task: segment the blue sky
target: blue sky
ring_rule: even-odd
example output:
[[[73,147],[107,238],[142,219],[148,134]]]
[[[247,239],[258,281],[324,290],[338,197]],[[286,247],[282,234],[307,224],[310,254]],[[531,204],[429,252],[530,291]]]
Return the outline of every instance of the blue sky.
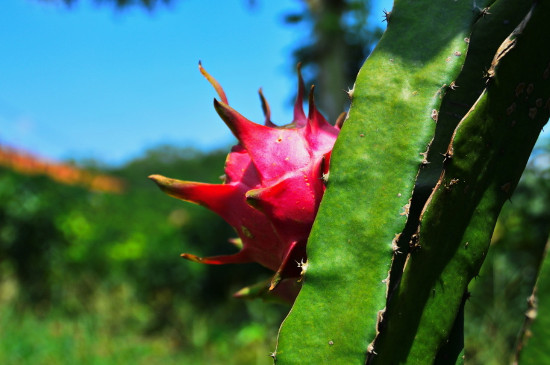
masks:
[[[160,7],[152,13],[139,9],[117,11],[109,6],[97,6],[90,0],[81,0],[73,8],[31,0],[2,0],[0,7],[0,43],[3,51],[0,60],[0,143],[25,149],[51,159],[92,158],[111,164],[121,163],[139,155],[146,148],[163,143],[170,143],[208,149],[231,145],[234,139],[212,107],[215,92],[197,70],[198,60],[223,85],[232,106],[253,121],[263,122],[257,91],[261,86],[272,109],[272,119],[281,124],[290,122],[292,114],[288,99],[297,83],[290,72],[292,47],[305,36],[299,27],[284,26],[283,15],[301,8],[303,2],[295,0],[257,0],[257,6],[251,9],[245,0],[179,0],[169,7]],[[373,1],[374,7],[371,24],[382,25],[382,9],[391,9],[392,0]]]

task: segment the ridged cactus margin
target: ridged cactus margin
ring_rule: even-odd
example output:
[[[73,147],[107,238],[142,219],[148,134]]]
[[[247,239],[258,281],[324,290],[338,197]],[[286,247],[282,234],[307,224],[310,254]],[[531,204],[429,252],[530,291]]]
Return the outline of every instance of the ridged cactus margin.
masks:
[[[550,116],[550,79],[544,79],[544,74],[550,71],[550,48],[543,51],[533,45],[539,42],[539,34],[550,36],[550,28],[544,19],[550,9],[547,2],[534,7],[527,15],[514,33],[502,43],[487,72],[487,85],[483,93],[457,127],[446,154],[447,158],[442,176],[423,211],[417,233],[417,245],[421,248],[410,255],[398,289],[394,293],[387,312],[387,325],[375,349],[379,354],[372,363],[415,363],[428,361],[446,341],[471,279],[477,275],[488,250],[492,233],[502,206],[511,197],[539,134]],[[402,351],[394,351],[395,342],[402,344]],[[411,327],[416,329],[415,333],[401,331]]]
[[[425,160],[420,169],[416,180],[407,222],[405,229],[401,232],[397,244],[397,251],[404,253],[409,252],[411,239],[416,239],[415,235],[423,207],[440,177],[445,159],[447,150],[454,131],[459,123],[480,96],[486,85],[486,80],[483,76],[491,66],[493,58],[503,39],[507,37],[521,21],[532,5],[528,2],[519,2],[515,0],[500,0],[491,4],[490,8],[482,9],[476,9],[478,16],[472,27],[472,31],[467,40],[468,48],[462,69],[456,80],[451,83],[442,94],[442,101],[438,116],[438,120],[433,138],[429,146]],[[408,255],[404,254],[399,254],[394,256],[390,278],[390,290],[393,291],[400,281],[403,268]],[[463,338],[459,342],[463,345]]]
[[[476,4],[482,8],[471,9],[471,2],[432,1],[396,1],[390,16],[387,32],[360,72],[353,93],[352,109],[333,151],[330,181],[308,243],[308,263],[302,290],[281,328],[275,357],[277,364],[325,363],[338,364],[400,364],[461,363],[456,346],[447,346],[451,332],[459,344],[461,321],[456,316],[467,297],[467,284],[477,273],[484,258],[496,219],[504,202],[511,196],[537,137],[550,114],[550,88],[548,79],[550,56],[550,30],[543,17],[550,13],[548,1],[529,3],[527,7],[505,0]],[[439,116],[453,113],[451,108],[438,105],[440,95],[463,86],[477,101],[451,128],[454,132],[444,140],[431,143],[447,146],[442,155],[437,184],[426,205],[407,205],[419,168],[431,164],[423,149],[434,136],[434,130],[426,126],[428,113],[439,124]],[[495,15],[514,15],[494,21],[513,28],[525,16],[524,22],[509,39],[504,32],[493,32],[489,44],[494,53],[474,83],[456,84],[466,51],[461,49],[457,41],[468,41],[470,56],[477,57],[470,35],[475,23],[494,15],[488,5],[495,6]],[[404,231],[404,218],[398,214],[419,211],[413,233]],[[458,65],[438,68],[442,61],[453,62],[453,55],[459,58]],[[404,233],[410,234],[404,245],[397,244]],[[391,274],[399,273],[398,280],[386,277],[392,264]],[[525,17],[532,4],[536,5],[529,17]],[[439,352],[451,348],[452,356]]]
[[[328,123],[315,106],[312,87],[309,100],[309,112],[306,117],[303,108],[304,84],[298,68],[298,94],[294,108],[294,120],[290,124],[280,127],[272,123],[268,105],[260,89],[260,96],[265,116],[265,125],[253,123],[230,107],[223,88],[199,63],[199,69],[217,91],[220,100],[214,100],[214,108],[238,140],[238,144],[233,147],[226,160],[223,184],[211,184],[183,181],[156,175],[149,176],[165,193],[176,198],[202,205],[218,214],[236,230],[240,239],[234,240],[241,249],[237,254],[202,258],[185,252],[182,257],[195,262],[210,264],[220,264],[256,262],[276,272],[266,289],[273,290],[284,279],[293,278],[279,294],[292,302],[299,288],[295,285],[302,269],[299,264],[306,261],[305,246],[309,233],[325,188],[325,180],[329,173],[330,154],[339,131],[339,124],[335,127]],[[246,289],[236,295],[244,295]]]

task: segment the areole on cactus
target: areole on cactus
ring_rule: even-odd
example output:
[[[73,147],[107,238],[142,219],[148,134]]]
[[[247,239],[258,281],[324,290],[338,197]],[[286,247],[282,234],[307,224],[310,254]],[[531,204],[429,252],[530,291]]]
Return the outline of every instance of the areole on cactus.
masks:
[[[282,279],[298,277],[301,271],[299,263],[306,260],[305,246],[324,191],[329,168],[330,154],[339,131],[343,114],[335,126],[330,125],[315,106],[312,87],[309,97],[309,109],[307,117],[303,109],[304,84],[298,67],[298,93],[294,107],[294,117],[292,122],[284,126],[277,126],[271,122],[269,106],[260,90],[261,103],[265,116],[264,126],[251,122],[229,106],[227,98],[221,86],[199,63],[199,69],[216,90],[220,100],[213,99],[215,109],[239,142],[233,147],[226,160],[222,184],[212,184],[184,181],[153,175],[149,176],[167,195],[204,206],[219,215],[236,230],[240,239],[230,240],[242,249],[237,254],[209,257],[199,257],[185,252],[182,257],[195,262],[210,264],[220,264],[256,262],[276,272],[269,285],[271,291]]]

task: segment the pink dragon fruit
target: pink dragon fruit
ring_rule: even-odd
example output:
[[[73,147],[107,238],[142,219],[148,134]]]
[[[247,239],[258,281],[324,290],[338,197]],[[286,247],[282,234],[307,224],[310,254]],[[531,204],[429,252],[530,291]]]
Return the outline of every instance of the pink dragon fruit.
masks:
[[[205,206],[219,215],[236,230],[240,239],[231,240],[242,248],[237,254],[202,258],[185,252],[182,257],[195,262],[214,264],[256,262],[276,272],[270,284],[272,290],[282,279],[300,276],[301,270],[298,263],[305,262],[306,255],[305,250],[307,239],[325,188],[331,151],[340,128],[340,123],[335,127],[329,124],[315,107],[312,87],[309,100],[309,112],[307,118],[303,110],[304,84],[298,68],[299,87],[294,109],[294,121],[280,128],[271,122],[269,107],[260,89],[260,96],[265,117],[265,125],[254,124],[229,106],[224,91],[215,79],[209,75],[199,63],[199,69],[216,90],[221,100],[214,99],[214,108],[239,141],[226,158],[224,184],[209,184],[176,180],[157,175],[149,176],[162,190],[173,197]]]

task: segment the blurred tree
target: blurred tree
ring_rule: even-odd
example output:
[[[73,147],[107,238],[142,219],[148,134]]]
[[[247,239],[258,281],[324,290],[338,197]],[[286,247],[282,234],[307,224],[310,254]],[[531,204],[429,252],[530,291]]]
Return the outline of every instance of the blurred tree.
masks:
[[[318,107],[322,110],[329,121],[334,122],[340,113],[346,110],[350,104],[346,91],[353,88],[353,84],[360,67],[373,48],[382,33],[382,28],[370,26],[367,22],[370,13],[371,5],[371,0],[304,0],[304,7],[301,11],[286,15],[285,22],[290,25],[302,25],[306,28],[305,36],[293,52],[294,63],[301,62],[306,84],[316,84],[315,93]]]
[[[269,277],[268,270],[256,265],[238,265],[219,268],[184,261],[179,256],[183,251],[203,255],[228,254],[236,250],[227,240],[237,235],[221,218],[201,207],[165,196],[147,177],[150,173],[159,173],[177,178],[220,183],[226,152],[216,151],[205,153],[193,149],[160,146],[146,152],[143,156],[115,169],[99,171],[122,179],[128,183],[126,189],[119,193],[98,192],[49,178],[45,175],[26,175],[5,167],[0,168],[0,283],[3,267],[9,267],[19,285],[21,307],[54,307],[74,314],[89,306],[96,288],[103,283],[130,283],[136,291],[136,297],[154,308],[150,318],[149,330],[154,331],[177,322],[175,302],[182,301],[202,309],[231,300],[231,294],[241,288]],[[93,169],[99,170],[97,163],[89,162]]]
[[[67,239],[57,225],[55,219],[64,211],[68,210],[76,199],[85,199],[86,190],[78,187],[61,185],[43,176],[28,177],[19,175],[3,167],[0,170],[0,240],[0,263],[11,267],[20,287],[19,304],[23,306],[31,305],[33,309],[45,310],[49,307],[53,294],[52,287],[62,254],[69,244]]]
[[[91,0],[96,3],[101,4],[106,4],[113,5],[120,9],[129,7],[134,6],[141,6],[149,10],[153,10],[160,5],[167,5],[175,1],[173,0]],[[78,0],[38,0],[45,2],[57,3],[62,2],[68,5],[72,5],[78,2]]]

